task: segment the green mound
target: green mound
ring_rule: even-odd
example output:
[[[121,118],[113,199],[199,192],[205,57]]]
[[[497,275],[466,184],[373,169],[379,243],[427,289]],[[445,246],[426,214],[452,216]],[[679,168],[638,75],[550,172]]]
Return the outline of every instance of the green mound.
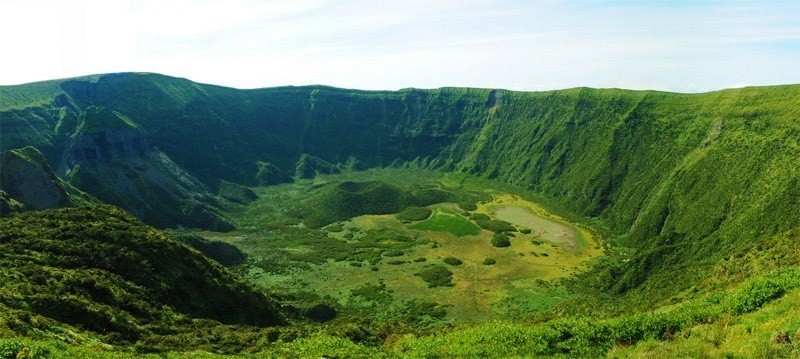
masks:
[[[120,209],[108,206],[97,206],[22,213],[9,219],[0,219],[0,304],[9,310],[0,311],[0,332],[7,331],[20,335],[46,332],[60,326],[97,334],[112,342],[131,342],[172,331],[189,318],[206,318],[228,324],[243,324],[264,326],[281,324],[285,322],[274,301],[221,266],[148,226],[142,224]]]
[[[424,207],[410,206],[402,211],[396,215],[396,218],[402,221],[406,222],[419,221],[424,220],[430,217],[432,210]]]
[[[306,154],[302,154],[296,164],[295,169],[295,178],[304,179],[314,178],[316,176],[320,174],[332,174],[339,173],[340,169],[335,165],[314,156]]]
[[[443,198],[438,191],[432,196],[431,191],[415,192],[408,191],[381,181],[370,181],[362,182],[346,181],[325,186],[303,203],[300,207],[301,216],[305,217],[302,222],[309,228],[319,228],[332,223],[362,215],[371,214],[389,214],[396,213],[410,206],[430,205]],[[419,215],[425,209],[409,209]]]
[[[241,204],[247,204],[257,199],[259,197],[252,190],[244,186],[226,181],[221,181],[219,185],[218,193],[217,195],[222,198]]]
[[[480,233],[480,228],[473,223],[460,216],[442,214],[438,214],[424,221],[413,224],[408,228],[419,230],[445,232],[450,233],[458,237],[470,235],[476,235]]]
[[[255,176],[255,181],[259,186],[265,186],[291,182],[294,180],[290,175],[273,164],[257,161],[258,171]]]

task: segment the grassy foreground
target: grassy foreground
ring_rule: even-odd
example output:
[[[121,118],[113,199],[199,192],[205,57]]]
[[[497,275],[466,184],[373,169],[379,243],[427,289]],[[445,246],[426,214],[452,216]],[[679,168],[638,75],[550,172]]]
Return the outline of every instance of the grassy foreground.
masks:
[[[667,357],[684,356],[693,357],[790,358],[800,354],[797,309],[800,305],[800,269],[783,269],[748,281],[733,290],[719,292],[681,304],[655,311],[636,313],[602,319],[564,318],[536,324],[495,321],[478,325],[458,327],[435,335],[394,335],[381,346],[366,346],[342,337],[325,334],[315,334],[286,342],[274,342],[262,351],[244,356],[258,358],[354,357],[358,358],[403,357],[407,358],[482,357],[490,358],[548,356],[581,357],[599,357],[607,354],[613,357]],[[110,358],[135,355],[96,345],[71,345],[61,342],[8,338],[0,340],[0,358],[12,358],[21,352],[30,353],[30,358],[65,357]],[[226,356],[203,352],[177,352],[143,357],[165,357],[169,358],[198,357],[221,358]]]

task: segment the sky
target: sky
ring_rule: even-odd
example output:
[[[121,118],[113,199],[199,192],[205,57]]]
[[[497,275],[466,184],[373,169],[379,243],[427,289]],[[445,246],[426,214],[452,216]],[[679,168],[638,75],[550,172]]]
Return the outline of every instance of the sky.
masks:
[[[680,92],[701,92],[732,87],[800,83],[800,1],[703,1],[663,0],[641,1],[388,0],[283,0],[279,1],[139,0],[74,0],[70,1],[0,0],[0,86],[99,73],[134,71],[162,73],[201,82],[241,88],[318,84],[363,89],[437,88],[447,86],[494,88],[531,91],[580,87],[650,89]]]

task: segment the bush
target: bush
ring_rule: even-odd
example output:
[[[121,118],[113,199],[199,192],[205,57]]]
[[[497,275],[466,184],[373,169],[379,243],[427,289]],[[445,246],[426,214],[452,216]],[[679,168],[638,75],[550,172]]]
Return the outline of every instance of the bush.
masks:
[[[345,229],[344,228],[342,223],[336,223],[334,224],[329,225],[325,228],[328,232],[335,233],[341,232]]]
[[[490,220],[488,221],[478,221],[476,222],[480,227],[497,233],[504,232],[512,232],[516,231],[516,228],[508,222],[500,220]]]
[[[474,211],[478,208],[476,203],[467,201],[462,201],[458,203],[457,202],[458,207],[466,211]]]
[[[528,234],[532,233],[532,230],[528,228],[523,228],[518,231],[523,234]]]
[[[492,265],[496,264],[496,260],[492,258],[485,258],[482,264],[485,265]]]
[[[436,265],[423,270],[418,274],[423,280],[427,282],[429,288],[449,286],[450,287],[455,286],[452,282],[452,272],[446,268],[442,266]]]
[[[401,256],[405,253],[403,251],[394,249],[393,250],[389,250],[383,253],[384,256],[387,257],[396,257]]]
[[[458,266],[462,264],[463,262],[460,260],[454,257],[447,257],[443,259],[444,263],[445,263],[452,266]]]
[[[491,244],[496,247],[509,247],[511,244],[508,236],[502,233],[495,233],[491,240]]]
[[[318,304],[313,307],[308,309],[305,313],[306,317],[307,317],[317,322],[324,322],[329,321],[333,319],[337,316],[337,312],[333,307],[326,304]]]
[[[470,219],[477,222],[487,222],[491,219],[490,218],[488,215],[480,213],[474,213],[470,215]]]
[[[421,257],[414,259],[413,262],[425,262],[428,260],[424,257]]]

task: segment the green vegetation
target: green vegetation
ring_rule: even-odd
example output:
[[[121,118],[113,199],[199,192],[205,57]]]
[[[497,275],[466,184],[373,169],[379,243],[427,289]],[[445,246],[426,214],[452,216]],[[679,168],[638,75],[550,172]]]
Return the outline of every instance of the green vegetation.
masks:
[[[417,274],[426,282],[430,288],[441,287],[451,287],[455,285],[452,282],[452,272],[443,266],[435,265],[425,269]]]
[[[422,221],[429,218],[433,210],[424,207],[410,206],[397,214],[396,217],[400,220],[406,222]]]
[[[512,244],[511,243],[507,234],[501,233],[495,233],[492,238],[491,240],[491,244],[495,247],[508,247]]]
[[[219,185],[218,196],[225,199],[241,204],[247,204],[257,199],[258,197],[252,190],[246,187],[233,183],[226,181],[221,181]]]
[[[339,183],[326,185],[315,194],[306,200],[298,209],[298,213],[303,219],[303,223],[309,228],[318,228],[339,221],[366,214],[391,214],[396,213],[407,207],[413,208],[417,205],[427,205],[435,203],[439,198],[428,191],[414,193],[380,181],[360,182],[347,181]],[[424,209],[410,209],[405,215],[419,216]]]
[[[443,259],[443,262],[449,265],[454,266],[458,266],[462,264],[463,263],[460,259],[453,257],[447,257]]]
[[[482,228],[496,233],[509,232],[513,232],[517,229],[509,223],[505,221],[499,220],[490,220],[486,221],[482,220],[476,220],[476,223]]]
[[[422,222],[418,222],[408,228],[426,231],[437,231],[450,233],[458,237],[470,235],[476,235],[480,233],[480,229],[476,225],[460,216],[445,214],[437,214],[430,218]]]
[[[57,177],[44,157],[35,147],[28,147],[0,152],[0,189],[2,193],[5,210],[0,210],[0,216],[27,209],[36,210],[89,205],[97,203],[96,199]]]
[[[0,333],[19,335],[46,333],[53,339],[70,332],[87,340],[99,340],[118,345],[135,345],[144,350],[162,350],[163,336],[193,330],[192,318],[205,318],[211,328],[222,324],[277,325],[285,322],[274,301],[221,266],[148,226],[142,224],[123,211],[113,207],[99,205],[94,207],[86,207],[23,213],[8,219],[0,219],[0,265],[3,269],[0,282]]]
[[[237,90],[154,74],[123,73],[0,87],[0,152],[0,213],[3,217],[0,263],[0,337],[0,351],[10,357],[29,346],[32,354],[50,352],[69,357],[116,357],[137,352],[185,350],[187,354],[262,352],[267,356],[581,356],[796,356],[797,257],[800,208],[794,199],[800,187],[799,85],[753,87],[695,94],[581,88],[529,93],[500,90],[449,88],[431,90],[361,91],[316,86]],[[285,331],[244,326],[257,310],[279,317],[272,301],[196,251],[105,206],[28,214],[19,211],[92,205],[98,201],[120,206],[151,226],[207,229],[218,232],[173,232],[169,234],[232,266],[232,270],[280,296],[281,305],[300,323]],[[441,324],[449,320],[478,321],[493,316],[526,320],[461,326],[451,330]],[[488,204],[493,197],[514,195],[538,205]],[[455,254],[464,264],[449,268],[429,263]],[[474,298],[474,312],[441,298]],[[352,291],[377,283],[387,286],[365,297]],[[508,236],[514,236],[513,250],[493,249],[492,244],[511,246]],[[497,259],[494,265],[480,266],[488,254]]]
[[[187,231],[177,230],[165,230],[164,232],[170,237],[191,247],[199,251],[207,257],[216,261],[225,266],[231,266],[243,263],[245,259],[245,255],[236,247],[227,243],[209,240],[196,234]]]

